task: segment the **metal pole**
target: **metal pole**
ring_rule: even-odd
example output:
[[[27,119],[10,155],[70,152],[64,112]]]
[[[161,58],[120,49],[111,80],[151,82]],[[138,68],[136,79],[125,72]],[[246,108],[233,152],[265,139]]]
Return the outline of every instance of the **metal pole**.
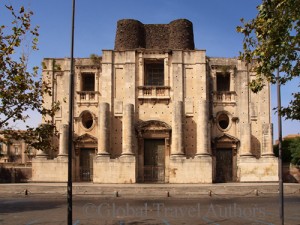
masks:
[[[74,32],[75,4],[75,0],[73,0],[72,5],[72,21],[71,42],[71,48],[70,69],[70,76],[69,97],[69,126],[68,147],[68,178],[67,189],[68,211],[68,225],[72,225],[72,161],[73,139],[73,112],[74,90],[74,39]]]
[[[281,109],[281,94],[280,83],[279,68],[277,71],[276,81],[277,79],[277,97],[278,117],[278,140],[279,140],[278,144],[279,152],[278,162],[279,182],[279,201],[280,205],[279,210],[280,210],[279,215],[280,213],[281,224],[284,225],[284,191],[283,187],[282,170],[282,128]]]

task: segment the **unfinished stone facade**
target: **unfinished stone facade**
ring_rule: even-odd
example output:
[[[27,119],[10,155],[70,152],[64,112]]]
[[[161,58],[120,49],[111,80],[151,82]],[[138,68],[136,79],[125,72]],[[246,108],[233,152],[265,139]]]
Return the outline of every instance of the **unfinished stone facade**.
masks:
[[[145,25],[135,20],[122,20],[118,22],[114,50],[102,50],[102,57],[80,58],[75,59],[74,137],[73,171],[74,181],[92,181],[96,183],[141,183],[148,182],[171,183],[203,183],[222,182],[277,181],[278,163],[272,152],[272,125],[270,119],[270,91],[268,83],[259,94],[252,93],[248,87],[249,81],[255,78],[250,66],[235,58],[207,58],[205,50],[195,50],[192,24],[189,20],[180,19],[167,24]],[[45,96],[46,105],[59,100],[62,106],[53,119],[60,130],[59,141],[59,151],[53,154],[54,158],[43,156],[33,161],[33,181],[67,181],[68,108],[70,71],[70,58],[46,58],[43,62],[43,78],[53,86],[53,95],[49,97]]]

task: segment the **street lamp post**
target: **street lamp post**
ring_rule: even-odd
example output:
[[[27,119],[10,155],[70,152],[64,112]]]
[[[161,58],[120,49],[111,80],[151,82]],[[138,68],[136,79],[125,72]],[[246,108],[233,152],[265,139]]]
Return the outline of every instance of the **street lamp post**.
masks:
[[[74,90],[74,32],[75,10],[75,0],[72,0],[72,20],[71,41],[71,48],[70,69],[70,76],[69,97],[69,126],[68,147],[68,176],[67,189],[68,211],[68,225],[72,225],[72,161],[73,139],[73,112]]]
[[[279,202],[280,204],[279,211],[280,216],[281,224],[284,225],[284,191],[283,187],[282,168],[282,128],[281,109],[281,94],[280,83],[279,68],[277,71],[276,82],[277,80],[277,103],[278,111],[277,109],[278,115],[278,141],[279,139],[278,146],[279,151],[278,156],[278,163],[279,181]]]

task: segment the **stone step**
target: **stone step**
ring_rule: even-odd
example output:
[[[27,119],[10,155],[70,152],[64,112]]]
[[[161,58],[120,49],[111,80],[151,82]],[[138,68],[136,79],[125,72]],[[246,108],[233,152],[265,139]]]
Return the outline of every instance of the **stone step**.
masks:
[[[72,190],[73,195],[93,195],[109,197],[165,197],[188,198],[193,198],[209,196],[235,196],[246,197],[264,195],[277,195],[279,191],[278,184],[244,184],[240,183],[232,184],[217,184],[203,185],[199,184],[195,185],[190,184],[186,185],[182,184],[178,185],[166,184],[153,185],[149,184],[117,184],[113,185],[103,184],[89,184],[75,183]],[[22,184],[0,184],[0,194],[18,195],[19,194],[28,194],[67,195],[67,185],[62,183],[52,184],[54,183],[49,184],[43,183],[39,184],[35,183],[26,183]],[[293,195],[300,194],[300,184],[284,184],[284,191],[285,195]]]

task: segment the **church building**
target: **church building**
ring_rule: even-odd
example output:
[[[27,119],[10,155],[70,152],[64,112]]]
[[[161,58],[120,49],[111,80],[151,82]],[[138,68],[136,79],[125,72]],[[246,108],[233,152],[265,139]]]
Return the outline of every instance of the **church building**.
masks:
[[[74,107],[73,162],[73,182],[88,181],[96,183],[194,183],[278,181],[278,161],[273,153],[272,142],[273,138],[270,114],[270,88],[268,82],[262,91],[256,94],[249,89],[248,83],[256,77],[250,66],[236,58],[216,58],[207,56],[205,50],[195,49],[192,23],[185,19],[174,20],[168,24],[144,24],[136,20],[126,19],[118,21],[114,50],[103,50],[101,56],[93,55],[89,58],[74,58]],[[68,147],[69,94],[70,71],[70,58],[45,58],[43,62],[43,78],[52,88],[52,96],[44,96],[46,107],[59,100],[61,108],[52,119],[59,130],[57,142],[58,152],[40,152],[32,163],[32,181],[42,181],[61,182],[67,181]]]

